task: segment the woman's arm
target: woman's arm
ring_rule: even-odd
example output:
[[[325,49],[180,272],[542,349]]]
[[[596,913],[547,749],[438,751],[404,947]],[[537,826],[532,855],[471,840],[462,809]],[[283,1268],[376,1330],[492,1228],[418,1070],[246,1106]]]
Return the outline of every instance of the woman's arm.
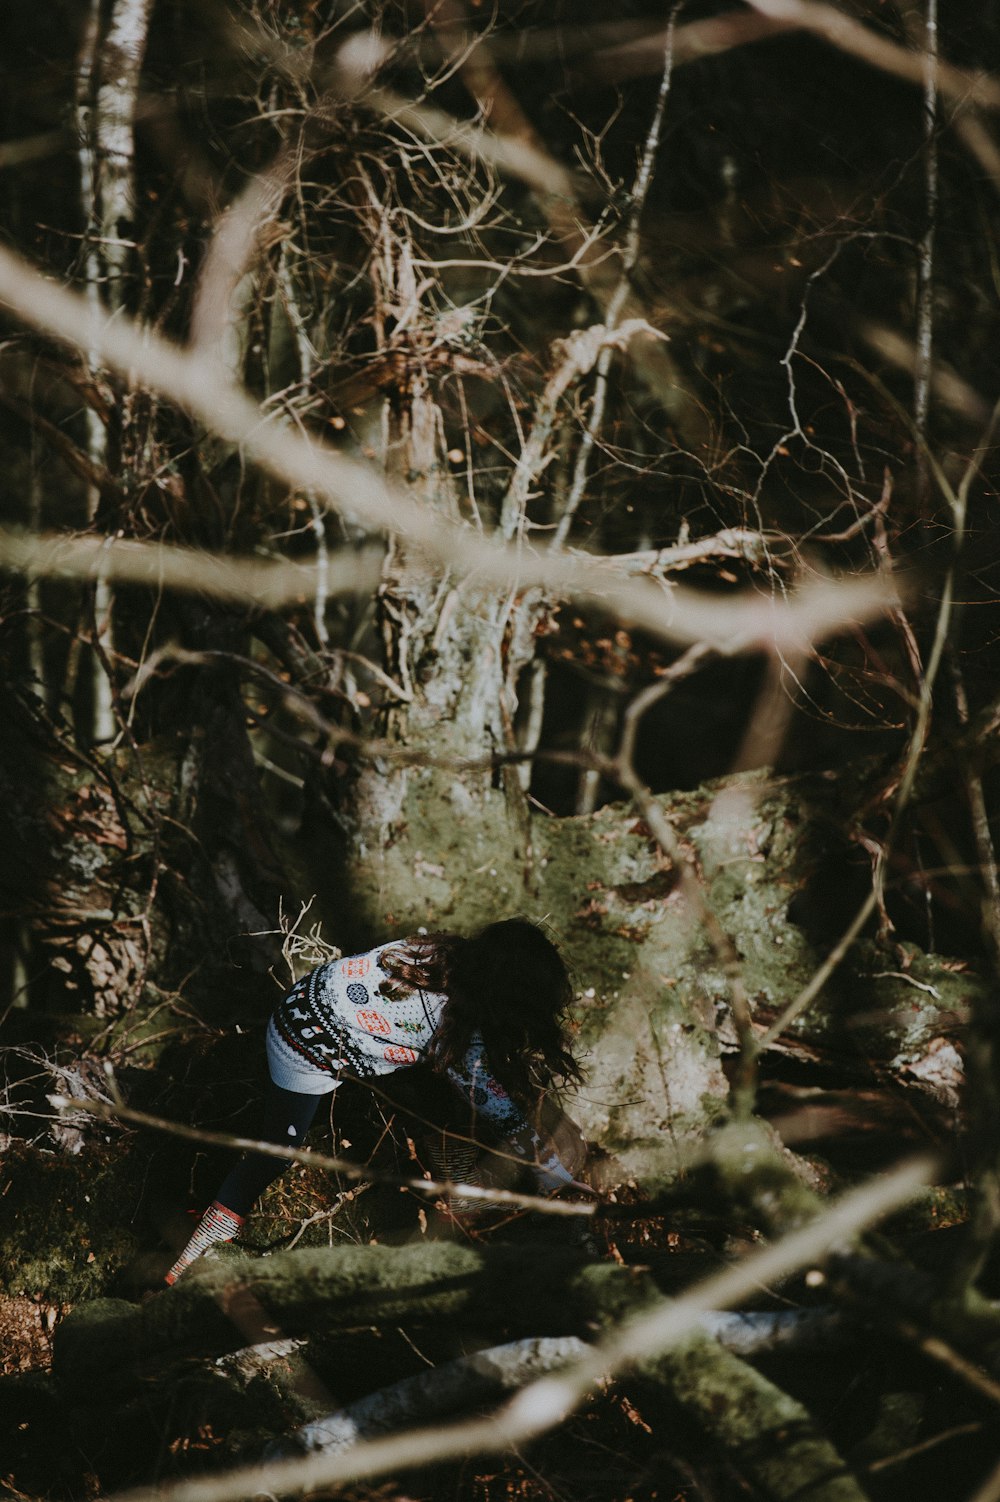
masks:
[[[460,1069],[450,1068],[446,1071],[448,1078],[477,1116],[489,1124],[511,1152],[531,1169],[543,1189],[554,1190],[566,1187],[586,1188],[574,1179],[572,1170],[563,1160],[553,1139],[537,1129],[489,1069],[483,1040],[476,1034]]]

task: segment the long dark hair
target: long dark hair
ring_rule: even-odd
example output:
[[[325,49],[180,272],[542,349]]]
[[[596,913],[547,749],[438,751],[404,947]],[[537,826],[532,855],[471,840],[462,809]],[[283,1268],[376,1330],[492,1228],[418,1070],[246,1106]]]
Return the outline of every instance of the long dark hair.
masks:
[[[412,937],[396,948],[382,952],[380,963],[395,983],[445,994],[447,999],[431,1048],[431,1059],[439,1068],[462,1067],[474,1033],[481,1034],[490,1070],[511,1093],[529,1097],[557,1082],[581,1079],[580,1071],[568,1048],[563,1016],[573,997],[567,968],[556,945],[539,926],[525,919],[513,918],[489,924],[469,937],[444,932]]]

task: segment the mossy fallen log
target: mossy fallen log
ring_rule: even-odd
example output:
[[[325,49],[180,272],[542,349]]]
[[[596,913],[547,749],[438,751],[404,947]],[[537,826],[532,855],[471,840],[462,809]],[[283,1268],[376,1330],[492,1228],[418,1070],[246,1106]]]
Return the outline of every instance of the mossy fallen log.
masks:
[[[675,1426],[677,1407],[698,1426],[736,1471],[773,1502],[866,1502],[866,1494],[830,1441],[823,1435],[804,1406],[751,1367],[722,1342],[731,1341],[744,1350],[771,1350],[817,1339],[821,1345],[849,1335],[830,1310],[751,1315],[706,1314],[702,1329],[659,1357],[620,1377],[625,1388],[637,1380],[656,1398],[669,1401]],[[586,1343],[570,1337],[519,1341],[452,1362],[382,1390],[299,1430],[291,1442],[271,1447],[269,1460],[301,1450],[341,1455],[365,1439],[451,1415],[474,1403],[492,1400],[586,1354]],[[658,1298],[646,1281],[633,1285],[630,1312],[633,1316]],[[597,1324],[606,1323],[599,1306]],[[615,1288],[616,1319],[621,1317]]]
[[[368,1438],[422,1424],[496,1400],[547,1373],[578,1359],[588,1348],[575,1336],[528,1338],[483,1350],[423,1371],[303,1425],[284,1442],[268,1447],[267,1459],[308,1452],[340,1453]]]
[[[581,1254],[547,1247],[471,1249],[437,1242],[402,1248],[378,1246],[298,1249],[258,1260],[224,1252],[204,1261],[176,1285],[137,1306],[120,1300],[95,1300],[72,1311],[57,1329],[53,1355],[56,1372],[68,1383],[87,1383],[97,1373],[105,1382],[180,1356],[231,1351],[247,1343],[241,1331],[243,1306],[253,1300],[273,1316],[273,1328],[264,1332],[269,1338],[390,1323],[462,1320],[488,1330],[507,1328],[533,1334],[579,1333],[600,1308],[627,1307],[632,1288],[649,1281],[642,1271],[608,1265],[587,1265]]]
[[[428,1422],[491,1401],[587,1354],[588,1344],[575,1336],[526,1338],[482,1350],[430,1368],[371,1393],[342,1408],[305,1423],[285,1441],[270,1448],[266,1458],[317,1450],[335,1454],[369,1437]],[[705,1335],[739,1357],[795,1350],[823,1351],[838,1348],[859,1338],[861,1328],[846,1321],[833,1309],[741,1313],[709,1312],[699,1320]]]
[[[442,1242],[398,1248],[380,1246],[300,1249],[253,1260],[226,1248],[203,1260],[175,1286],[140,1304],[104,1298],[79,1305],[56,1328],[53,1356],[56,1373],[70,1386],[86,1382],[99,1371],[104,1381],[128,1382],[136,1374],[188,1355],[216,1355],[244,1348],[251,1323],[257,1339],[278,1340],[301,1335],[399,1323],[453,1320],[482,1330],[552,1336],[588,1334],[635,1310],[637,1300],[659,1303],[663,1297],[646,1268],[588,1263],[580,1253],[548,1246],[467,1248]],[[798,1311],[781,1315],[706,1314],[703,1327],[743,1354],[793,1345],[838,1342],[850,1336],[832,1311]]]
[[[824,1436],[805,1407],[758,1371],[703,1333],[689,1336],[640,1369],[639,1378],[666,1391],[720,1447],[739,1474],[747,1479],[761,1496],[783,1502],[865,1502],[866,1494],[831,1442]]]
[[[138,1307],[115,1301],[96,1301],[73,1312],[58,1329],[54,1355],[55,1370],[66,1391],[80,1390],[100,1379],[104,1391],[114,1390],[119,1379],[148,1372],[157,1361],[190,1352],[234,1348],[240,1343],[240,1304],[248,1299],[261,1303],[274,1319],[274,1335],[321,1327],[328,1331],[404,1321],[461,1320],[478,1328],[530,1331],[533,1335],[604,1331],[661,1305],[662,1297],[646,1272],[607,1264],[582,1264],[579,1256],[547,1248],[466,1248],[436,1243],[407,1248],[358,1247],[294,1251],[255,1261],[232,1255],[210,1260],[175,1286]],[[740,1471],[777,1502],[809,1496],[811,1502],[864,1502],[864,1494],[802,1405],[701,1332],[641,1368],[638,1377],[683,1407]]]

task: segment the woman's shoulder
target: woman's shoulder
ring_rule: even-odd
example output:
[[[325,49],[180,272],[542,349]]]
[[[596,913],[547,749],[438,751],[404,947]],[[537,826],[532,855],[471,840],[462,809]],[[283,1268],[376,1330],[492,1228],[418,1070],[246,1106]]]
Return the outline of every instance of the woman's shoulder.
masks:
[[[422,998],[425,1012],[429,1011],[436,1017],[445,998],[438,982],[440,978],[428,962],[433,957],[434,941],[419,934],[386,941],[365,951],[329,960],[315,970],[307,984],[330,1005],[362,1005],[366,999],[380,998],[394,1002]]]
[[[398,951],[403,955],[410,956],[411,952],[408,940],[391,940],[375,946],[367,950],[351,954],[343,954],[325,961],[315,969],[331,977],[335,976],[350,979],[362,979],[376,969],[381,970],[383,956],[389,957],[391,951]]]
[[[382,942],[366,951],[332,960],[321,967],[328,981],[368,981],[371,985],[384,981],[412,981],[413,971],[420,966],[426,947],[419,935]]]

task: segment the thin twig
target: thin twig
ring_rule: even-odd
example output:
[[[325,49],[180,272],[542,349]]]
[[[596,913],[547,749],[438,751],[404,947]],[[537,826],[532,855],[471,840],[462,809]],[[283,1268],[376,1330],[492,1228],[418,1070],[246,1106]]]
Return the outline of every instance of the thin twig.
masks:
[[[1000,419],[1000,405],[998,401],[980,443],[969,460],[958,487],[953,487],[933,455],[928,451],[928,460],[937,481],[949,502],[954,529],[953,554],[942,589],[932,646],[922,683],[916,720],[911,734],[899,779],[890,826],[877,857],[872,887],[842,935],[814,976],[779,1016],[758,1043],[759,1050],[766,1048],[808,1007],[844,957],[873,911],[882,901],[888,859],[912,795],[918,766],[928,738],[935,683],[944,657],[951,629],[957,564],[964,542],[968,494]]]
[[[1000,1382],[991,1377],[939,1336],[926,1333],[908,1321],[900,1321],[895,1325],[898,1332],[924,1354],[944,1367],[975,1391],[1000,1406]]]
[[[918,274],[916,336],[917,358],[914,391],[914,425],[918,440],[916,447],[918,508],[926,514],[930,498],[930,474],[927,459],[927,431],[934,349],[934,249],[939,199],[937,137],[938,89],[938,43],[937,0],[925,0],[926,10],[922,41],[924,48],[924,84],[923,88],[925,227],[918,246]],[[909,17],[908,30],[913,34],[915,17]]]
[[[636,738],[643,718],[652,706],[672,691],[675,686],[699,669],[713,654],[711,648],[702,642],[692,646],[634,698],[624,712],[621,738],[615,759],[617,763],[625,767],[633,767]]]
[[[673,71],[675,23],[679,5],[674,5],[665,34],[663,64],[657,100],[630,198],[629,211],[619,282],[611,296],[605,314],[605,323],[609,330],[614,330],[631,289],[631,278],[639,259],[641,244],[641,220],[653,174]],[[550,543],[552,550],[560,549],[565,542],[584,494],[591,455],[603,422],[613,345],[609,342],[601,351],[595,367],[595,378],[590,410],[576,457],[573,477],[568,495]]]
[[[807,1009],[839,965],[858,936],[876,906],[877,894],[873,886],[845,930],[808,982],[785,1008],[767,1031],[758,1041],[758,1050],[762,1051],[768,1047]]]
[[[103,1120],[121,1120],[186,1140],[253,1153],[291,1163],[328,1170],[353,1180],[379,1182],[423,1193],[436,1194],[448,1200],[453,1198],[476,1199],[485,1203],[505,1204],[550,1214],[576,1216],[595,1214],[596,1204],[590,1201],[572,1202],[547,1199],[539,1196],[433,1179],[374,1173],[367,1167],[341,1158],[239,1136],[196,1128],[138,1111],[125,1105],[97,1100],[72,1100],[54,1093],[48,1098],[59,1112],[85,1111]]]
[[[369,1179],[359,1183],[352,1189],[339,1194],[333,1205],[317,1211],[302,1220],[298,1229],[283,1250],[292,1251],[307,1230],[317,1224],[329,1221],[337,1216],[345,1204],[352,1202],[372,1186],[373,1180]]]
[[[982,1420],[952,1427],[928,1438],[894,1455],[883,1457],[870,1463],[866,1468],[868,1474],[875,1474],[907,1462],[951,1439],[981,1432],[984,1426]]]

